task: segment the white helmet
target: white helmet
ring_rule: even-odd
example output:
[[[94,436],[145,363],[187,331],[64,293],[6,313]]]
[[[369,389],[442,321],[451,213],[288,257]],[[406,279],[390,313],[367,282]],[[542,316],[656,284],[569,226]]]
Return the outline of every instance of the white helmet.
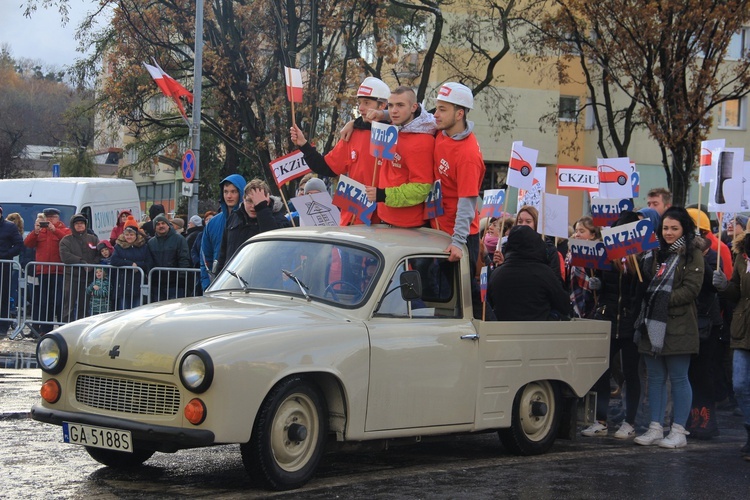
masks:
[[[364,97],[387,101],[391,93],[388,85],[378,78],[372,77],[367,77],[360,85],[357,92],[357,97]]]
[[[469,88],[462,84],[454,82],[447,82],[440,87],[436,100],[450,103],[461,106],[468,109],[473,109],[474,99],[471,91]]]

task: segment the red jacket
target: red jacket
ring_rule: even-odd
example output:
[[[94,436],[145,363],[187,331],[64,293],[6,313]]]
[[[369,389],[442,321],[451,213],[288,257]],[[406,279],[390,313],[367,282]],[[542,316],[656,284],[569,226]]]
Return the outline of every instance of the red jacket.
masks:
[[[722,268],[722,270],[727,277],[731,277],[733,270],[733,261],[731,252],[728,246],[724,243],[717,239],[713,233],[707,232],[705,237],[711,244],[711,249],[717,252],[720,258],[720,262],[719,264]]]
[[[373,185],[376,158],[370,154],[370,130],[355,129],[349,141],[340,140],[332,150],[325,155],[325,160],[330,169],[338,175],[346,175],[352,179],[367,186]],[[340,226],[363,223],[355,218],[351,212],[341,212]],[[373,213],[372,224],[378,223],[379,219]]]
[[[424,184],[431,187],[433,182],[433,155],[435,139],[433,135],[421,133],[409,133],[399,132],[394,160],[384,160],[379,169],[377,187],[385,189],[394,188],[390,195],[403,203],[410,197],[408,192],[396,194],[404,184]],[[401,227],[421,227],[424,223],[424,197],[421,203],[409,206],[405,204],[393,206],[388,206],[385,202],[378,203],[377,211],[380,218],[386,223]]]
[[[71,233],[70,229],[59,220],[55,225],[55,231],[45,228],[41,228],[38,234],[33,230],[28,234],[24,241],[26,247],[36,249],[35,260],[39,262],[46,262],[61,263],[59,248],[60,240]],[[62,274],[64,269],[63,266],[47,266],[37,265],[36,274]]]

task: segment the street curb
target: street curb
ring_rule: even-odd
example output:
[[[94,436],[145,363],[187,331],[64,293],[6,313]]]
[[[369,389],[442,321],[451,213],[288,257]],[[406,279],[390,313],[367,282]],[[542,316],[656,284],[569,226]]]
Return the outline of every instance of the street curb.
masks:
[[[31,418],[31,411],[25,412],[8,412],[0,413],[0,421],[6,420],[10,420],[23,419]]]

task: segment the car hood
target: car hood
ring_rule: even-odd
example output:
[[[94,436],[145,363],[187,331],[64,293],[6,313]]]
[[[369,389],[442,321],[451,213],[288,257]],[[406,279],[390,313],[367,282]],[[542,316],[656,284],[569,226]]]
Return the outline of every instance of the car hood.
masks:
[[[255,298],[246,296],[199,297],[160,302],[104,317],[96,322],[83,321],[84,328],[72,345],[73,357],[78,363],[93,366],[154,373],[173,373],[180,353],[197,344],[232,335],[259,335],[281,330],[299,329],[304,330],[326,323],[344,321],[340,310],[337,315],[323,307],[296,298],[272,299]],[[63,330],[67,335],[77,323],[73,323]]]

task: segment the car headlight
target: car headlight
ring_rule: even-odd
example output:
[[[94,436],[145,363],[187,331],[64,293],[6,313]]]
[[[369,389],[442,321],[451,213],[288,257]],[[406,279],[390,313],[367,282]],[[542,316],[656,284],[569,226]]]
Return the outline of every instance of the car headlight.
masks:
[[[179,372],[181,381],[186,388],[192,392],[199,393],[205,392],[210,386],[212,382],[214,370],[212,361],[208,353],[201,349],[188,351],[183,357],[180,363]]]
[[[65,341],[62,336],[56,333],[51,333],[44,336],[37,345],[36,354],[37,361],[41,369],[46,372],[52,374],[58,374],[63,370],[66,364],[68,355],[68,349]]]

